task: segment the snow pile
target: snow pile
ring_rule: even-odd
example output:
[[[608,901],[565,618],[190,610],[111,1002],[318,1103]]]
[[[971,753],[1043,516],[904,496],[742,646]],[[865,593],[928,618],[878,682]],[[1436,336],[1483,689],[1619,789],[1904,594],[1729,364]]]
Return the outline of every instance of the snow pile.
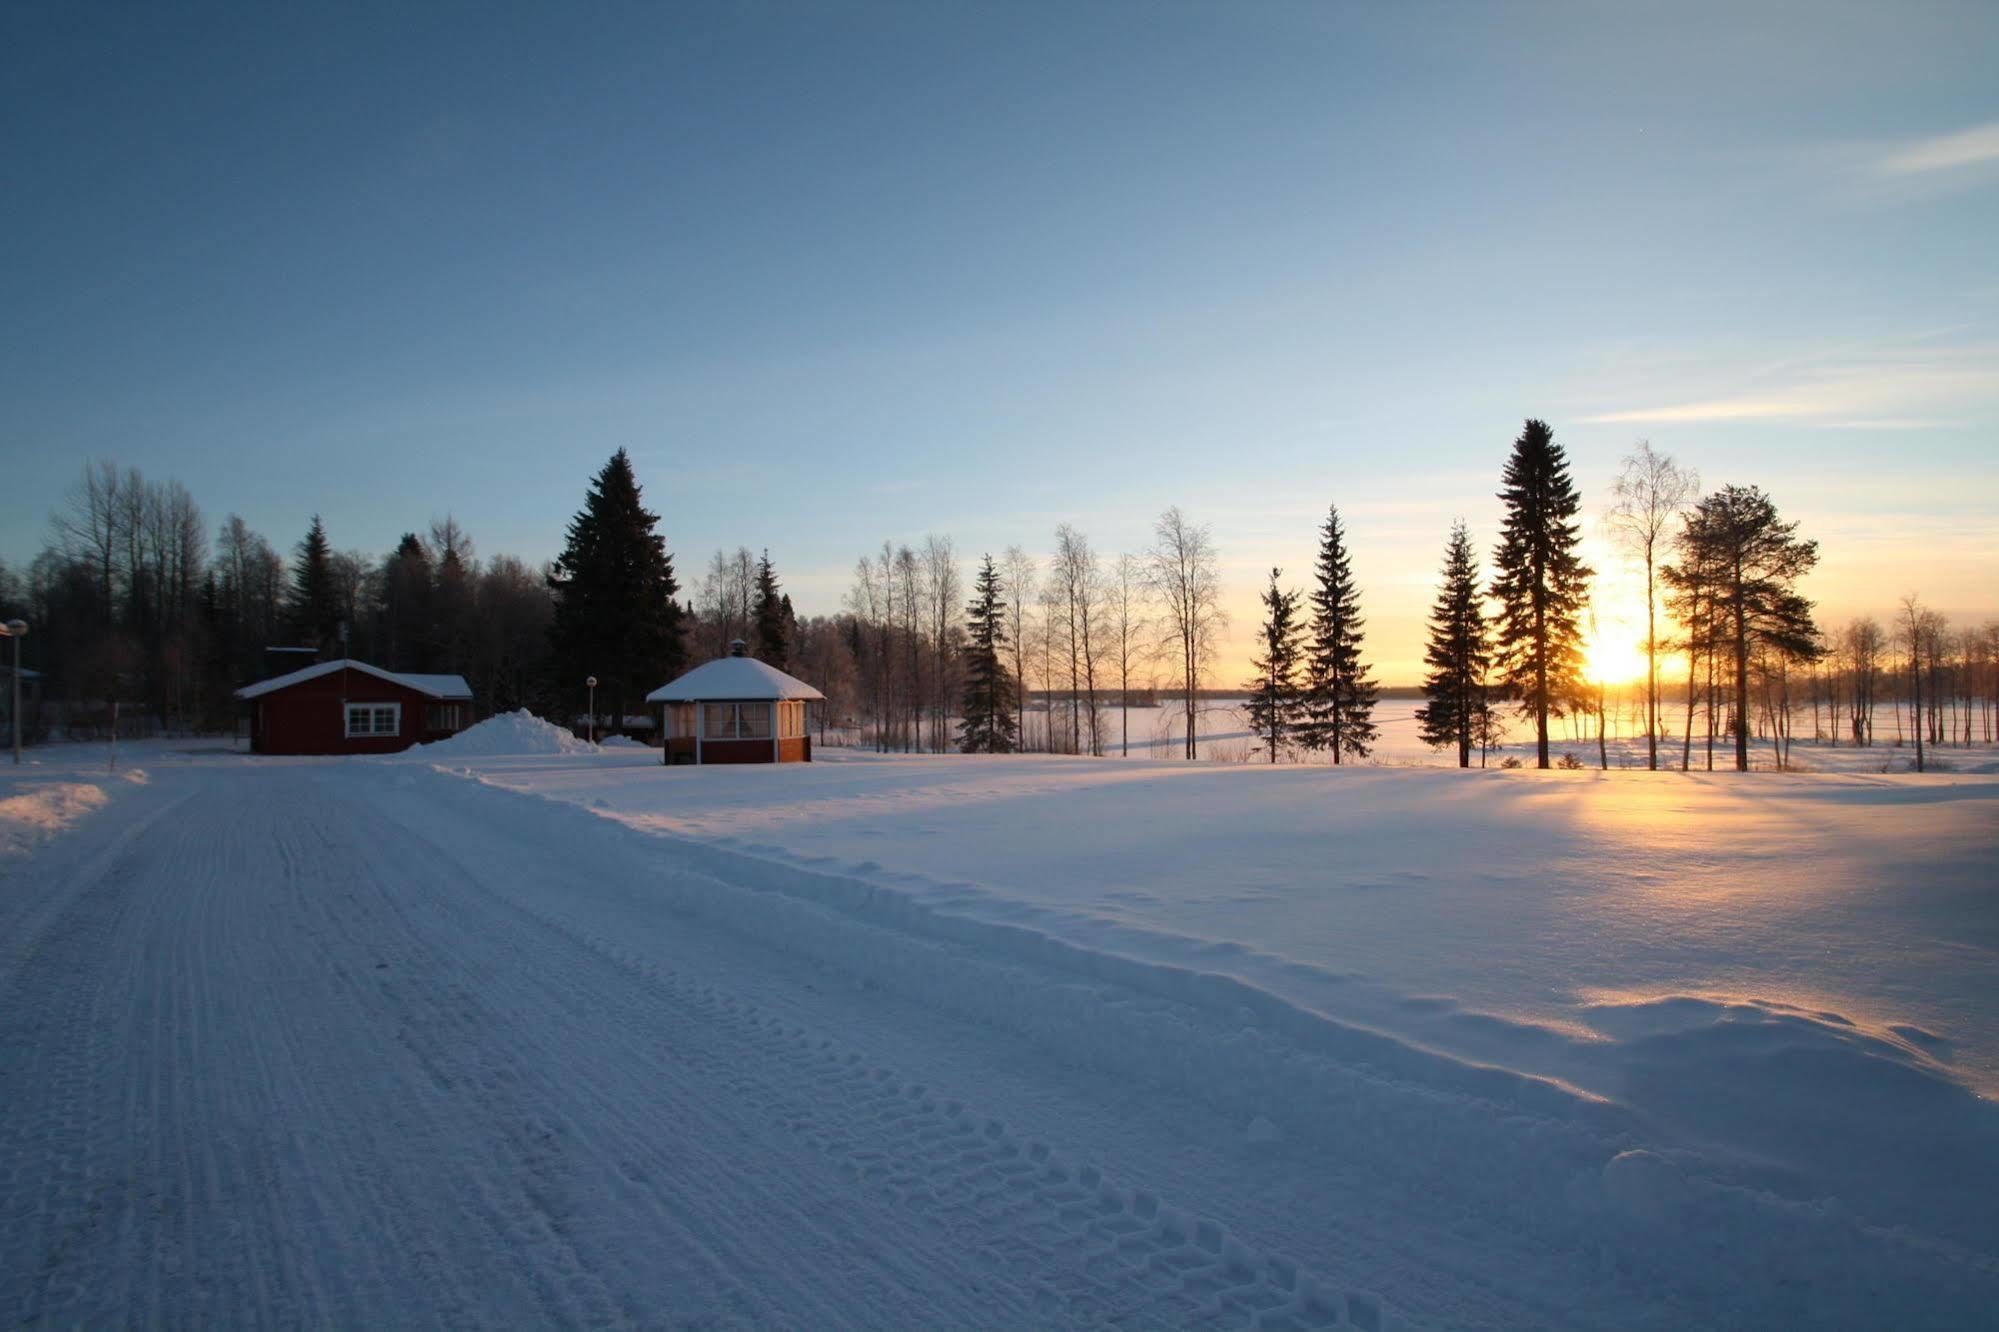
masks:
[[[0,855],[25,851],[45,837],[58,833],[85,815],[103,806],[108,798],[103,788],[93,784],[73,782],[44,782],[24,785],[0,800]]]
[[[524,708],[514,712],[496,715],[443,740],[416,747],[425,755],[465,757],[596,753],[597,747],[561,727],[537,717]]]
[[[624,735],[610,735],[600,742],[600,747],[604,749],[643,749],[650,748],[644,742]]]

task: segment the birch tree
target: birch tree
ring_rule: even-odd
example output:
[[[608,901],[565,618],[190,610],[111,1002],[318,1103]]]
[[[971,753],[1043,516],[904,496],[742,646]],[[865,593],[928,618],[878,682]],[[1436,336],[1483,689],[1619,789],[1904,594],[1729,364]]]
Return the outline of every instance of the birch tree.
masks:
[[[1211,666],[1216,641],[1228,618],[1221,607],[1218,561],[1208,526],[1193,523],[1176,505],[1163,512],[1155,524],[1154,543],[1147,556],[1148,584],[1161,611],[1166,647],[1170,653],[1184,700],[1185,758],[1191,761],[1198,757],[1198,691]]]
[[[1658,769],[1659,695],[1656,569],[1663,542],[1669,539],[1672,523],[1698,492],[1698,479],[1691,470],[1680,467],[1670,455],[1656,454],[1649,442],[1640,440],[1634,452],[1626,457],[1612,488],[1612,504],[1604,519],[1626,553],[1641,564],[1645,575],[1647,622],[1645,646],[1647,658],[1646,706],[1649,770]]]

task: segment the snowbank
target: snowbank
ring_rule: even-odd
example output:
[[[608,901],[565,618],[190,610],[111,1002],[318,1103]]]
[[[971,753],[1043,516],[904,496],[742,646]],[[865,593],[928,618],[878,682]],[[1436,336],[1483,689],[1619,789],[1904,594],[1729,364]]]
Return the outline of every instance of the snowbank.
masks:
[[[644,742],[624,735],[610,735],[600,742],[600,747],[604,749],[645,749],[650,748]]]
[[[416,747],[414,751],[427,756],[474,757],[524,755],[580,754],[597,752],[597,746],[578,738],[563,728],[535,716],[524,708],[514,712],[497,715],[476,724],[447,739]]]
[[[25,851],[46,837],[61,831],[87,814],[103,806],[108,798],[104,788],[94,784],[58,781],[24,784],[0,799],[0,855]]]

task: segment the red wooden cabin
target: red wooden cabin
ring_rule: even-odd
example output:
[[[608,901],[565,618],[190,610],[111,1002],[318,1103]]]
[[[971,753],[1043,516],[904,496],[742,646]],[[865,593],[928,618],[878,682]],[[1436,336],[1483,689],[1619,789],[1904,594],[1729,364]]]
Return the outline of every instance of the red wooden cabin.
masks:
[[[394,673],[352,659],[320,663],[236,690],[236,696],[250,707],[252,751],[265,754],[375,754],[395,752],[454,734],[471,722],[472,691],[460,675]]]

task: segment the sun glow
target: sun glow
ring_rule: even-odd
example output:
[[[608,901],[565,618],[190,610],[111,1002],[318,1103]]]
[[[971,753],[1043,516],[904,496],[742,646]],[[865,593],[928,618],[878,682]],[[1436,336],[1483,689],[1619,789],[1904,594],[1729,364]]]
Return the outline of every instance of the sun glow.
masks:
[[[1593,683],[1608,685],[1622,685],[1644,679],[1648,665],[1642,642],[1615,628],[1608,628],[1592,633],[1584,643],[1584,668],[1587,679]]]
[[[1611,548],[1589,549],[1598,573],[1592,581],[1590,606],[1584,621],[1584,677],[1590,684],[1617,687],[1643,680],[1647,672],[1646,645],[1647,621],[1644,580]],[[1664,637],[1671,631],[1662,621],[1659,634]]]

